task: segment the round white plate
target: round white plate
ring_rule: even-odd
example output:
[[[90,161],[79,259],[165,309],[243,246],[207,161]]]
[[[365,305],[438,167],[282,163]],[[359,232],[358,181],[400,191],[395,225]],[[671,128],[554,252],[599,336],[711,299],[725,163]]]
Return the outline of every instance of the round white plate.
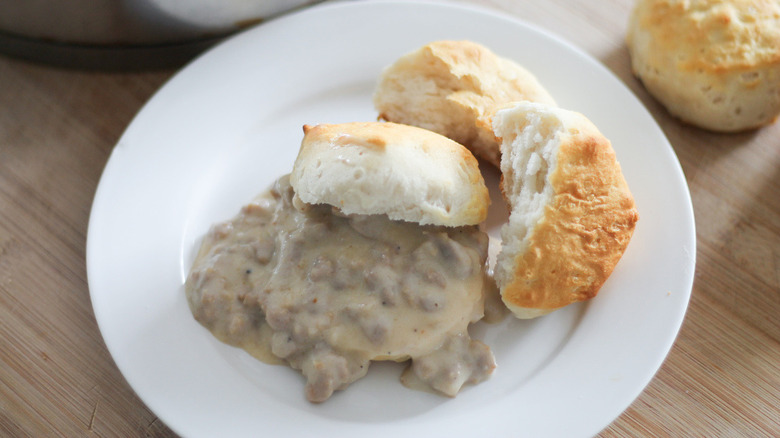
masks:
[[[409,2],[354,2],[313,7],[251,29],[219,45],[181,71],[150,100],[121,137],[105,169],[93,205],[88,234],[87,263],[92,302],[99,327],[116,364],[138,395],[170,428],[185,436],[440,436],[590,436],[607,426],[638,396],[660,366],[673,343],[686,311],[694,274],[695,236],[691,201],[679,163],[657,124],[627,88],[598,62],[548,32],[498,14],[479,9]],[[509,319],[494,325],[479,324],[472,333],[493,348],[499,366],[490,381],[464,390],[455,400],[410,390],[398,383],[400,364],[375,363],[366,377],[319,406],[305,402],[301,374],[290,369],[257,362],[242,351],[220,343],[194,321],[184,298],[183,283],[199,241],[212,223],[229,218],[278,177],[290,171],[300,143],[302,125],[376,119],[370,96],[381,69],[405,53],[436,39],[470,39],[524,65],[536,75],[561,106],[585,113],[612,142],[639,207],[640,219],[629,249],[596,299],[532,321]],[[497,237],[501,209],[496,199],[488,232]]]

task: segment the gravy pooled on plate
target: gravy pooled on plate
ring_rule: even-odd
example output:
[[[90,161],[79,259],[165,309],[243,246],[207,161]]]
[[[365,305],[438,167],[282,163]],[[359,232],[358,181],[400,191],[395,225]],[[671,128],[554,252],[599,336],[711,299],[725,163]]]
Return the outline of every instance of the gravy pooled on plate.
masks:
[[[454,397],[465,383],[476,384],[488,378],[495,367],[494,355],[486,345],[469,337],[467,326],[483,317],[484,287],[488,237],[475,226],[455,227],[421,226],[415,223],[391,220],[385,215],[341,215],[328,205],[303,205],[299,211],[292,205],[293,192],[286,175],[229,221],[213,226],[203,242],[184,287],[193,316],[222,342],[242,348],[264,362],[287,364],[301,371],[307,380],[305,391],[308,401],[321,402],[366,374],[371,360],[412,360],[403,380]]]

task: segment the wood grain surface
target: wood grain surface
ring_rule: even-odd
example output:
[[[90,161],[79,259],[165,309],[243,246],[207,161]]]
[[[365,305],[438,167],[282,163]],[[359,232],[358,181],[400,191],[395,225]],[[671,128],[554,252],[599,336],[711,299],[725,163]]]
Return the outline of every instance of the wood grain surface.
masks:
[[[169,437],[175,435],[136,396],[116,367],[101,338],[90,303],[85,264],[85,242],[91,204],[102,171],[115,142],[144,103],[176,70],[113,72],[59,68],[0,56],[0,436],[18,437],[33,436]],[[535,24],[566,38],[602,62],[624,82],[649,109],[676,150],[690,187],[697,225],[697,267],[690,306],[679,337],[661,369],[643,393],[601,436],[738,437],[780,436],[780,123],[750,132],[726,135],[710,133],[678,122],[653,100],[631,74],[624,37],[631,0],[495,0],[477,3]]]

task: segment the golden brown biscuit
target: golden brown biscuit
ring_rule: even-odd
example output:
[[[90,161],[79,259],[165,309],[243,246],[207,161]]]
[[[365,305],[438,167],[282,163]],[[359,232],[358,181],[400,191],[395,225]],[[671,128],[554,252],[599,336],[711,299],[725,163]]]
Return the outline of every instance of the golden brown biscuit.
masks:
[[[727,132],[744,130],[771,123],[780,113],[780,2],[773,0],[638,0],[630,19],[627,38],[634,73],[651,93],[675,116],[687,122],[709,130]]]
[[[498,56],[484,46],[468,41],[436,41],[403,56],[383,71],[374,94],[374,104],[380,114],[380,119],[417,126],[442,134],[466,146],[478,157],[499,167],[500,151],[490,124],[491,117],[497,108],[513,101],[528,100],[554,104],[553,99],[531,73],[513,61]]]
[[[610,143],[586,117],[578,113],[538,103],[522,102],[497,112],[494,121],[495,134],[501,139],[503,184],[502,189],[511,209],[509,221],[501,230],[502,248],[497,258],[495,278],[505,304],[520,318],[531,318],[545,314],[572,303],[594,297],[613,270],[627,247],[638,219],[634,201]]]

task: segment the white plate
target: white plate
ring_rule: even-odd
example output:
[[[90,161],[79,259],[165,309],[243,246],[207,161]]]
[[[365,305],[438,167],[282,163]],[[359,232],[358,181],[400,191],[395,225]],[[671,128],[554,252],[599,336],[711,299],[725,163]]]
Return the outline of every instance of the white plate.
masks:
[[[679,163],[657,124],[627,88],[598,62],[548,32],[492,12],[440,4],[357,2],[314,7],[256,27],[216,47],[181,71],[148,102],[117,143],[100,182],[89,223],[87,266],[94,311],[106,344],[120,370],[143,401],[172,429],[185,436],[397,436],[591,436],[609,424],[640,394],[667,355],[684,317],[694,274],[695,238],[691,201]],[[193,320],[184,298],[183,283],[198,242],[211,223],[230,218],[254,196],[290,170],[302,136],[301,124],[376,119],[370,96],[381,69],[406,52],[435,39],[471,39],[517,61],[536,74],[561,106],[583,112],[611,139],[637,203],[641,218],[628,251],[596,299],[529,322],[511,319],[497,325],[481,325],[474,330],[495,352],[499,368],[488,382],[466,389],[454,400],[408,390],[398,383],[399,364],[373,364],[368,376],[319,406],[304,400],[302,376],[288,368],[261,364],[239,350],[219,343]],[[493,220],[490,231],[495,237],[498,225]]]

